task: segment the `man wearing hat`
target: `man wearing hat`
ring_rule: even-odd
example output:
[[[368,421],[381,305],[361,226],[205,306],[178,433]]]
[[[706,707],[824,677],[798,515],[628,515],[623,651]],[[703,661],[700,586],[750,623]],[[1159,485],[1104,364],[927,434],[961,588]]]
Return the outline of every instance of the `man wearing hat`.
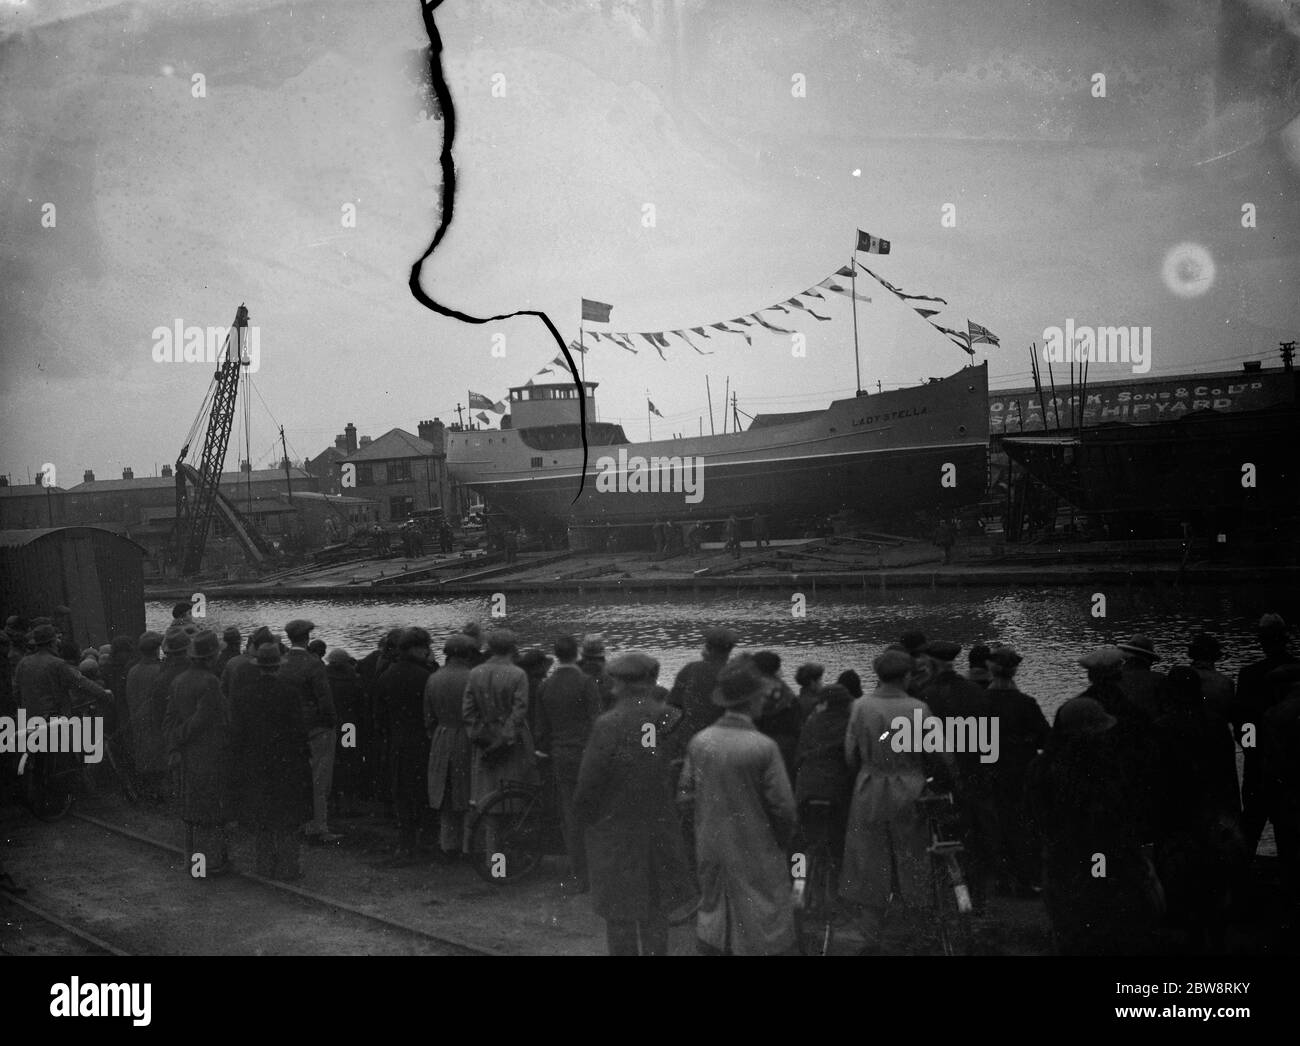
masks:
[[[1161,658],[1155,651],[1153,642],[1146,636],[1140,634],[1116,645],[1126,656],[1120,679],[1120,685],[1128,695],[1153,721],[1163,715],[1168,698],[1166,678],[1162,672],[1153,670],[1152,665]]]
[[[796,944],[787,850],[798,818],[793,793],[777,743],[758,731],[754,721],[771,686],[745,657],[719,671],[712,701],[723,710],[719,719],[690,739],[679,785],[679,804],[692,813],[701,899],[697,919],[698,947],[703,954],[766,955],[790,953]]]
[[[898,749],[891,743],[898,716],[912,722],[918,712],[923,722],[933,717],[927,703],[908,694],[905,686],[914,666],[914,658],[901,650],[884,650],[872,663],[878,681],[874,691],[853,702],[845,743],[846,758],[855,777],[847,825],[839,898],[860,905],[860,927],[865,943],[863,952],[879,952],[891,885],[891,869],[896,873],[899,899],[910,908],[926,905],[929,887],[928,829],[926,820],[916,802],[926,785],[926,764],[918,743]]]
[[[145,631],[137,642],[138,661],[127,672],[125,694],[132,759],[135,767],[140,795],[155,802],[164,801],[166,794],[167,768],[166,749],[162,734],[162,717],[154,715],[151,694],[163,666],[159,658],[164,636],[156,631]]]
[[[536,739],[538,729],[537,720],[539,705],[538,695],[554,661],[540,647],[532,647],[518,653],[515,660],[517,665],[525,671],[529,681],[529,727]]]
[[[1233,725],[1244,752],[1242,783],[1242,831],[1249,852],[1253,857],[1265,824],[1274,819],[1277,795],[1266,780],[1263,771],[1263,750],[1272,740],[1266,737],[1268,711],[1282,699],[1284,689],[1268,678],[1276,669],[1297,663],[1288,646],[1289,630],[1283,618],[1274,612],[1261,616],[1256,635],[1264,658],[1243,667],[1238,673]],[[1243,743],[1247,727],[1253,727],[1253,744]]]
[[[672,799],[674,785],[670,752],[658,739],[664,706],[655,694],[659,663],[643,653],[630,653],[615,659],[608,667],[615,695],[614,707],[597,720],[581,758],[571,807],[572,825],[567,831],[581,849],[585,831],[586,868],[590,872],[594,910],[606,920],[609,955],[666,955],[668,951],[668,913],[694,900],[696,891],[690,875],[680,822]],[[569,668],[557,669],[556,677],[571,672],[576,645],[569,636],[556,643],[557,656],[568,659]]]
[[[1092,697],[1081,696],[1068,700],[1058,709],[1050,737],[1042,755],[1030,767],[1025,792],[1033,823],[1042,836],[1044,897],[1058,954],[1126,956],[1143,953],[1153,918],[1146,882],[1153,871],[1143,848],[1151,828],[1140,812],[1146,801],[1132,775],[1131,752],[1119,734],[1124,722]],[[1120,666],[1124,654],[1112,647],[1087,660]],[[1105,856],[1105,875],[1097,875],[1097,853]]]
[[[998,854],[1001,848],[994,787],[996,764],[984,762],[978,750],[954,753],[955,797],[967,818],[963,838],[967,850],[965,863],[973,903],[978,912],[983,907],[994,880]],[[929,680],[917,695],[937,718],[960,719],[973,716],[979,721],[993,722],[992,703],[985,689],[957,673],[953,663],[962,646],[952,641],[934,640],[926,644],[924,655],[929,661]]]
[[[362,705],[365,700],[365,691],[356,669],[354,660],[344,648],[334,647],[325,658],[325,669],[338,723],[331,795],[331,811],[349,817],[357,816],[356,804],[361,768],[361,750],[357,744],[356,732]],[[345,732],[350,724],[352,729],[351,743],[345,746]]]
[[[464,634],[448,637],[443,646],[444,665],[426,680],[424,695],[424,725],[430,736],[428,772],[428,802],[430,807],[438,811],[440,852],[444,860],[455,861],[466,851],[465,818],[469,809],[471,746],[462,716],[462,703],[473,661],[479,653],[478,641]]]
[[[328,809],[331,790],[336,740],[336,714],[323,662],[308,650],[313,623],[304,619],[294,619],[286,624],[285,630],[290,646],[280,670],[281,676],[298,692],[307,729],[312,758],[314,814],[305,831],[308,841],[318,845],[336,842],[343,837],[330,831],[328,824]]]
[[[182,818],[186,826],[187,873],[197,878],[220,875],[231,870],[225,826],[232,819],[230,807],[230,705],[223,693],[213,667],[220,650],[220,638],[211,630],[200,630],[190,642],[188,654],[190,665],[171,682],[163,725],[170,760],[179,763]]]
[[[222,633],[222,648],[216,663],[216,671],[219,678],[224,674],[224,669],[233,658],[240,656],[241,652],[242,635],[236,626],[227,626]]]
[[[489,659],[470,672],[462,702],[462,715],[472,746],[471,777],[471,804],[478,804],[508,781],[535,782],[537,774],[534,740],[528,724],[528,682],[526,673],[513,662],[517,647],[515,634],[507,629],[496,629],[487,635]],[[490,819],[487,826],[488,848],[496,850],[497,815],[487,815]]]
[[[404,864],[415,859],[421,826],[427,809],[429,742],[424,723],[424,692],[430,673],[428,666],[432,638],[424,628],[413,627],[405,630],[398,642],[398,660],[378,680],[375,687],[375,716],[382,723],[388,742],[388,764],[391,777],[391,790],[398,823],[399,841],[393,861]]]
[[[182,627],[188,624],[194,624],[192,613],[192,604],[187,601],[175,603],[172,610],[172,627]]]
[[[688,739],[716,721],[722,714],[722,709],[711,700],[719,673],[728,660],[739,639],[736,633],[727,628],[715,627],[705,631],[703,648],[700,660],[687,664],[678,672],[667,701],[683,710],[685,718],[681,728]]]
[[[58,632],[52,624],[43,624],[36,627],[33,634],[34,652],[23,657],[14,669],[13,686],[15,708],[25,709],[28,716],[71,715],[74,692],[107,704],[111,699],[111,693],[85,676],[55,653],[54,647],[58,640]]]
[[[245,650],[227,660],[220,673],[222,689],[229,699],[235,687],[244,683],[255,681],[259,675],[256,654],[257,649],[264,644],[273,642],[278,646],[282,645],[267,626],[259,626],[251,635]]]
[[[1194,635],[1187,649],[1187,655],[1193,668],[1200,677],[1206,710],[1216,724],[1221,724],[1230,731],[1235,699],[1235,690],[1232,679],[1225,674],[1216,670],[1215,665],[1222,655],[1222,648],[1216,637],[1202,630]]]
[[[295,688],[278,675],[282,659],[278,642],[267,642],[256,648],[255,661],[259,674],[251,682],[244,678],[235,688],[232,700],[233,746],[236,757],[234,794],[239,821],[255,830],[256,872],[262,876],[288,882],[300,878],[299,834],[303,824],[312,816],[313,804],[311,758],[300,698]]]
[[[556,784],[558,801],[564,817],[566,848],[570,861],[572,884],[579,893],[588,890],[587,862],[581,834],[575,819],[573,799],[584,750],[596,719],[601,713],[601,698],[596,681],[581,670],[577,664],[578,644],[572,635],[562,635],[554,642],[554,652],[558,663],[554,673],[542,683],[537,696],[537,749],[550,757]],[[619,683],[611,676],[614,692],[619,693]]]
[[[998,865],[1001,890],[1023,899],[1033,898],[1040,879],[1037,839],[1030,829],[1024,802],[1024,788],[1029,766],[1046,744],[1051,729],[1036,699],[1018,689],[1015,678],[1022,657],[1008,645],[990,651],[985,661],[991,679],[986,692],[1000,727],[999,758],[992,768],[996,814],[998,820],[1000,851]]]
[[[156,744],[167,767],[169,794],[175,796],[179,791],[179,779],[180,767],[179,757],[172,755],[164,724],[172,685],[178,677],[190,667],[188,656],[191,639],[182,629],[169,627],[164,635],[161,647],[163,659],[158,673],[154,679],[149,692],[148,733],[142,743],[147,750]]]
[[[592,634],[583,638],[578,665],[581,670],[595,681],[600,694],[600,706],[602,712],[608,710],[612,703],[612,682],[606,673],[606,656],[604,638],[599,634]]]

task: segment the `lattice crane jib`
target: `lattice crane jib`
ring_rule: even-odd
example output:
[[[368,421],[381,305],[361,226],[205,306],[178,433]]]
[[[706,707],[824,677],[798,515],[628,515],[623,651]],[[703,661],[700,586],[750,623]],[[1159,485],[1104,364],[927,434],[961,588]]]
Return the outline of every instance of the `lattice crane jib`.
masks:
[[[235,416],[235,406],[241,366],[248,366],[248,310],[241,303],[223,348],[223,354],[214,378],[215,385],[197,475],[191,471],[192,489],[186,492],[182,466],[190,448],[187,442],[177,462],[178,562],[181,576],[196,574],[200,569],[214,510],[219,494],[219,487]]]

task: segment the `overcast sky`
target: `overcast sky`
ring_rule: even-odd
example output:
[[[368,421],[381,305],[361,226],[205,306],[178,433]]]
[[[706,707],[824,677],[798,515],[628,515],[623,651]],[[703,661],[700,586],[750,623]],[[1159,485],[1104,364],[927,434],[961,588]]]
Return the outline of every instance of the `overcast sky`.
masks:
[[[946,326],[980,322],[1003,340],[986,352],[995,386],[1027,381],[1027,346],[1053,324],[1151,326],[1154,374],[1239,366],[1244,358],[1276,359],[1276,341],[1299,336],[1300,10],[1274,2],[1155,0],[804,0],[446,0],[436,13],[456,115],[456,216],[422,283],[437,301],[474,315],[540,308],[574,338],[582,295],[614,305],[608,331],[666,331],[724,321],[790,298],[849,260],[856,227],[892,240],[893,254],[865,261],[908,292],[943,295]],[[423,78],[426,38],[418,1],[0,3],[0,470],[22,483],[48,460],[68,487],[89,467],[105,478],[174,460],[204,397],[212,367],[152,360],[155,327],[228,325],[241,301],[260,330],[261,368],[253,378],[251,455],[260,466],[277,460],[276,424],[284,424],[293,458],[316,455],[349,420],[372,436],[436,416],[449,421],[470,388],[497,398],[547,365],[556,348],[536,319],[470,327],[435,316],[409,294],[407,276],[437,227],[442,121],[432,112]],[[852,313],[842,297],[821,310],[832,322],[763,315],[808,334],[807,358],[792,358],[789,336],[713,337],[700,357],[675,339],[666,363],[643,342],[636,356],[603,342],[586,357],[602,418],[623,420],[633,439],[646,435],[646,391],[662,413],[654,434],[698,431],[709,375],[717,411],[727,377],[746,412],[811,409],[854,391]],[[895,298],[859,281],[863,385],[910,383],[956,370],[967,358]],[[492,334],[506,334],[506,358],[492,358]],[[1119,365],[1092,371],[1091,381],[1122,377]],[[1255,204],[1256,228],[1242,228],[1243,204]],[[356,205],[356,228],[342,226],[343,204]],[[944,204],[956,205],[956,227],[941,225]],[[42,227],[44,204],[55,204],[56,226]],[[1105,97],[1094,97],[1094,73],[1105,74]]]

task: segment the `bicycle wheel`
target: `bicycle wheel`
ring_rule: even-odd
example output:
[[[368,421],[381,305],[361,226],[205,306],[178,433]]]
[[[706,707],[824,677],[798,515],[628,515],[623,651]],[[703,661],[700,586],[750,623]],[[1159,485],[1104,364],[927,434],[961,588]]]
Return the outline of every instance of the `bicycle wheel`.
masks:
[[[473,814],[470,827],[470,859],[477,873],[493,885],[503,885],[523,879],[540,865],[544,850],[545,822],[543,807],[539,793],[523,787],[508,787],[490,794]]]
[[[801,955],[825,956],[830,954],[834,935],[833,871],[828,850],[823,843],[809,851],[803,906],[795,910],[797,936]]]
[[[24,800],[31,811],[40,820],[50,822],[60,820],[69,810],[74,800],[69,781],[64,774],[53,773],[45,760],[28,761],[22,768]]]
[[[939,902],[936,918],[941,950],[945,956],[961,956],[973,954],[973,933],[969,908],[969,896],[959,864],[955,855],[948,855],[936,870],[939,880],[938,898]]]

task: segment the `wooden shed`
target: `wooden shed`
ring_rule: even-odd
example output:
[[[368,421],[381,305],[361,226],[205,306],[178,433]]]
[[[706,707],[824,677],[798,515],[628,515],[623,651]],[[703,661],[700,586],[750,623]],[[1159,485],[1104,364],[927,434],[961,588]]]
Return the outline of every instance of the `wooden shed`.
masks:
[[[145,630],[143,569],[146,550],[130,539],[98,527],[70,526],[57,528],[0,531],[0,607],[4,616],[17,613],[26,617],[53,616],[60,605],[70,608],[72,635],[79,646],[102,645],[121,633],[136,638]]]

